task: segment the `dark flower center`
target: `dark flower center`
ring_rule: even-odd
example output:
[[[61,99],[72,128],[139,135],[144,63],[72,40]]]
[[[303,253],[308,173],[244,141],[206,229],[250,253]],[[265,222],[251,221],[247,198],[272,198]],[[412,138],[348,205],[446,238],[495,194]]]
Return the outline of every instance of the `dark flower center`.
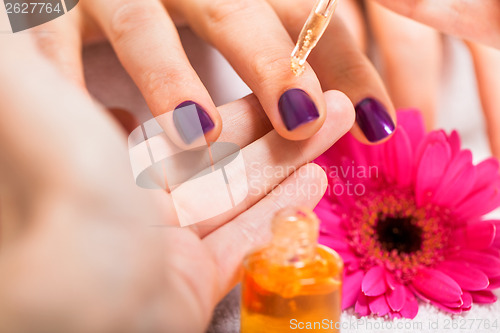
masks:
[[[412,253],[421,249],[422,243],[422,238],[423,230],[413,222],[413,217],[403,217],[379,216],[375,229],[376,234],[379,242],[386,251],[390,252],[395,249],[399,253]]]

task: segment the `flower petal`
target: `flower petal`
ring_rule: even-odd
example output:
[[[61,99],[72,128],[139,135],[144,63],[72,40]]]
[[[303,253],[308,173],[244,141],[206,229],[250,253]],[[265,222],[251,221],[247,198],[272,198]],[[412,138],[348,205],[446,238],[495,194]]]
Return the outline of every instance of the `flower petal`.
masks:
[[[362,271],[358,271],[352,274],[344,274],[343,283],[342,294],[342,308],[343,310],[353,306],[358,299],[361,293],[361,281],[363,280],[364,274]]]
[[[458,314],[462,313],[462,308],[460,307],[447,307],[447,306],[437,302],[431,302],[431,304],[432,304],[438,308],[446,312],[452,313],[454,314]]]
[[[443,262],[436,268],[439,270],[449,276],[459,284],[462,289],[467,290],[482,290],[488,287],[489,281],[487,275],[482,271],[476,268],[470,266],[465,269],[464,263],[452,262]]]
[[[392,310],[395,311],[400,311],[403,307],[405,303],[406,299],[406,288],[402,285],[396,285],[395,290],[389,289],[386,294],[387,302]]]
[[[472,306],[472,302],[473,302],[471,294],[468,292],[464,291],[462,296],[463,302],[462,309],[465,310],[470,310]]]
[[[451,260],[465,268],[469,265],[478,268],[484,272],[489,277],[493,277],[500,276],[500,258],[485,252],[475,251],[462,249],[455,254],[449,257],[450,262]]]
[[[372,313],[376,314],[379,316],[383,316],[387,314],[391,311],[386,299],[385,295],[378,295],[380,296],[372,297],[368,297],[369,307]]]
[[[387,285],[390,289],[394,290],[398,284],[392,273],[389,273],[387,270],[385,276]]]
[[[361,316],[366,316],[372,313],[368,305],[368,297],[366,296],[362,293],[360,293],[360,294],[355,305],[355,312],[359,314]]]
[[[456,155],[460,150],[461,144],[460,136],[456,130],[455,131],[454,129],[448,137],[448,142],[449,142],[452,154],[452,156]]]
[[[440,271],[428,268],[422,268],[413,279],[412,284],[414,288],[432,301],[451,303],[459,301],[462,294],[462,291],[460,287],[452,278]]]
[[[491,291],[485,290],[481,291],[470,292],[474,303],[478,303],[485,304],[493,303],[497,301],[497,298]]]
[[[453,214],[455,214],[463,219],[470,219],[481,216],[491,211],[500,205],[500,178],[497,178],[487,185],[473,192],[460,203],[458,205]]]
[[[452,244],[454,244],[469,248],[475,250],[480,250],[489,248],[493,243],[496,233],[496,229],[495,224],[489,221],[484,221],[475,224],[471,224],[459,229],[452,234],[451,240]]]
[[[320,235],[318,241],[319,243],[337,251],[348,251],[350,247],[349,248],[349,244],[346,241],[341,239],[337,239],[329,235],[322,235],[324,234]]]
[[[417,148],[423,139],[426,133],[422,115],[418,110],[414,109],[408,109],[406,110],[398,110],[397,115],[397,119],[398,127],[403,127],[407,134],[414,152],[418,149]]]
[[[500,276],[496,277],[494,277],[489,279],[489,283],[490,283],[487,289],[490,290],[491,290],[495,289],[500,288]]]
[[[404,128],[400,127],[395,131],[391,140],[388,140],[384,146],[386,170],[386,177],[389,182],[393,182],[400,187],[406,187],[413,183],[413,154],[411,144],[407,134],[404,129]]]
[[[403,317],[411,319],[415,318],[418,312],[418,301],[410,290],[406,289],[406,299],[405,304],[403,307],[400,311],[400,313]]]
[[[377,266],[372,268],[368,271],[363,279],[362,283],[361,288],[364,294],[368,296],[377,296],[385,293],[387,288],[385,280],[385,270],[382,266]]]
[[[463,150],[456,155],[450,163],[446,171],[442,177],[442,179],[435,192],[433,202],[438,205],[451,207],[455,205],[468,195],[473,186],[476,179],[476,170],[472,164],[472,153],[468,150]]]
[[[451,151],[445,135],[442,132],[436,131],[430,133],[423,143],[421,158],[417,160],[416,179],[416,189],[415,191],[417,204],[420,206],[426,203],[431,199],[433,194],[440,182],[451,158]]]

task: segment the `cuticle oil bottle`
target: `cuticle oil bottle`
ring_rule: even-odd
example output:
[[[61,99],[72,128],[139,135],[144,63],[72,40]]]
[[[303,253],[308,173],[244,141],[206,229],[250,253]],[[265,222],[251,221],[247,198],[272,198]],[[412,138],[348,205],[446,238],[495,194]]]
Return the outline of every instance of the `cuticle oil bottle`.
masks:
[[[244,259],[243,266],[241,317],[241,333],[274,333],[303,331],[310,332],[339,332],[340,323],[342,278],[343,263],[340,257],[335,251],[318,244],[319,222],[315,214],[307,208],[288,207],[278,212],[272,222],[273,239],[269,245],[251,253]]]

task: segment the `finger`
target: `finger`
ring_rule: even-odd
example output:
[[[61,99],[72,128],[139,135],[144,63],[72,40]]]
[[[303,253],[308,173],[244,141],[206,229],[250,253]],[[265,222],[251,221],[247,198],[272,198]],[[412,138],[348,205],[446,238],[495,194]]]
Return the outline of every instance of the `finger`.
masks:
[[[181,114],[184,106],[195,106],[201,128],[198,132],[192,118],[178,123],[176,127],[186,144],[190,144],[204,133],[209,143],[215,141],[220,133],[221,129],[220,117],[207,91],[189,62],[180,42],[176,29],[163,6],[158,0],[143,1],[139,0],[114,0],[108,1],[90,0],[85,3],[87,9],[102,27],[108,37],[120,60],[143,94],[154,116],[159,116],[176,108]]]
[[[190,25],[198,34],[216,47],[229,61],[241,77],[257,96],[273,126],[280,135],[290,140],[303,140],[313,135],[321,126],[325,118],[325,105],[321,87],[314,72],[310,68],[300,77],[295,76],[290,69],[290,57],[294,44],[271,7],[263,0],[203,0],[195,1],[178,0],[173,2],[174,7],[183,13]]]
[[[196,181],[183,183],[171,192],[177,207],[177,214],[182,221],[183,217],[192,224],[191,229],[202,237],[208,234],[253,205],[270,192],[273,188],[301,166],[313,160],[322,153],[351,128],[354,118],[352,105],[342,93],[334,91],[325,92],[325,98],[327,102],[327,119],[324,125],[317,134],[309,139],[298,142],[290,141],[283,138],[274,130],[241,150],[241,162],[223,165],[214,171],[224,168],[226,182],[210,177],[191,177]],[[230,193],[232,198],[231,203],[224,204],[227,200],[225,196],[215,197],[211,195],[220,187],[220,193]],[[208,167],[205,172],[199,172],[201,176],[217,175]],[[221,213],[218,207],[230,207]],[[235,154],[229,162],[235,161],[239,155]],[[180,225],[189,224],[181,221]],[[197,189],[192,189],[195,184]]]
[[[375,0],[388,8],[408,17],[433,27],[443,32],[495,47],[500,49],[500,2],[496,0],[469,1],[455,0],[443,0],[439,1],[429,0],[413,1],[415,0],[403,0],[399,1],[389,0]]]
[[[441,55],[442,51],[440,34],[434,29],[395,13],[376,3],[369,1],[366,6],[372,32],[381,57],[383,75],[389,92],[396,109],[405,108],[416,108],[422,111],[428,130],[433,128],[438,97],[442,60]]]
[[[324,89],[333,89],[342,91],[349,97],[356,109],[356,124],[352,130],[353,134],[360,140],[364,142],[378,142],[387,138],[395,129],[395,111],[391,101],[379,76],[375,69],[359,49],[336,13],[321,41],[309,57],[309,61],[317,74]],[[306,16],[311,4],[309,0],[296,0],[291,7],[289,1],[272,0],[272,4],[285,26],[293,37],[298,35]]]
[[[38,47],[41,51],[61,72],[65,76],[80,87],[86,91],[82,58],[82,41],[80,27],[80,12],[77,10],[72,10],[62,17],[39,26],[33,29],[33,35]]]
[[[493,155],[500,159],[500,112],[498,112],[500,105],[500,96],[498,93],[498,87],[500,87],[500,51],[489,47],[473,43],[468,43],[474,63],[479,92],[484,113],[490,146]]]
[[[347,0],[339,3],[339,4],[336,10],[338,17],[342,17],[343,20],[346,25],[346,27],[351,35],[355,40],[359,48],[362,52],[366,52],[368,47],[367,34],[366,28],[365,19],[361,5],[360,1],[356,0]]]
[[[215,289],[221,293],[214,298],[219,301],[239,281],[241,273],[240,269],[242,260],[251,250],[263,245],[269,240],[271,235],[270,222],[274,214],[281,208],[292,205],[314,208],[325,192],[327,185],[325,171],[315,164],[306,164],[299,169],[254,206],[237,217],[232,221],[204,238],[203,242],[211,253],[219,273],[218,277],[219,287]]]

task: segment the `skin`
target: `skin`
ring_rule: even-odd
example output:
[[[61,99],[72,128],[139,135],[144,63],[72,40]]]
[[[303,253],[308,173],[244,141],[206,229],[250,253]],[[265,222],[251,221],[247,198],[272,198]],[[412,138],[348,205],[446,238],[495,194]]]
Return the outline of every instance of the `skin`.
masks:
[[[6,46],[0,57],[0,183],[2,187],[2,223],[0,261],[0,332],[203,332],[208,324],[214,306],[240,279],[240,261],[247,252],[270,238],[269,222],[274,213],[281,207],[293,204],[314,207],[326,189],[327,181],[323,170],[308,162],[328,148],[353,125],[354,111],[348,97],[337,91],[328,91],[323,96],[326,102],[326,118],[323,128],[312,138],[299,142],[284,140],[272,127],[256,97],[252,95],[219,108],[222,120],[230,124],[221,133],[221,139],[239,144],[246,163],[263,160],[272,168],[294,168],[295,172],[270,178],[260,173],[250,174],[257,190],[240,206],[204,227],[182,228],[169,226],[176,218],[170,193],[139,188],[131,175],[127,149],[127,134],[117,121],[51,65],[37,50],[30,34],[1,34],[0,43]],[[6,18],[0,16],[0,29],[8,28]],[[235,187],[245,186],[246,178],[235,181]],[[309,193],[300,189],[312,187],[319,190]]]
[[[333,89],[342,91],[350,98],[353,106],[366,97],[375,97],[385,105],[391,116],[395,119],[395,111],[379,76],[338,16],[334,17],[334,25],[324,38],[331,42],[321,42],[314,51],[324,55],[311,60],[302,76],[296,78],[290,70],[290,55],[299,32],[311,9],[311,0],[294,0],[293,6],[286,0],[218,0],[125,0],[86,0],[64,17],[38,27],[38,31],[50,31],[51,42],[42,47],[43,52],[56,64],[64,74],[84,88],[84,83],[81,56],[82,45],[106,39],[110,42],[124,67],[140,89],[154,116],[159,116],[174,109],[181,101],[194,100],[205,108],[215,123],[215,128],[206,135],[209,141],[215,141],[221,133],[223,123],[217,110],[201,81],[189,63],[180,42],[176,27],[187,25],[196,33],[219,50],[227,59],[257,97],[273,127],[281,136],[290,140],[301,140],[311,137],[320,129],[325,120],[326,112],[323,91]],[[291,88],[298,88],[307,92],[318,108],[321,117],[290,131],[285,128],[278,111],[278,101],[282,93]],[[352,132],[361,141],[367,141],[356,126]],[[346,9],[355,18],[357,11]],[[335,44],[342,44],[346,49],[338,48]],[[324,78],[335,77],[334,82]]]
[[[175,218],[168,193],[141,190],[135,185],[130,174],[125,140],[126,134],[112,116],[89,100],[85,92],[80,52],[83,43],[102,38],[102,32],[110,34],[113,29],[101,27],[97,16],[76,10],[46,25],[58,33],[40,43],[41,34],[34,35],[44,54],[53,61],[58,70],[39,56],[28,34],[0,34],[2,49],[0,56],[0,178],[6,198],[2,203],[2,238],[0,256],[0,332],[78,332],[141,331],[201,332],[206,327],[215,304],[239,279],[238,265],[247,251],[268,239],[268,221],[277,208],[293,203],[313,207],[322,195],[301,196],[299,189],[304,185],[327,186],[324,174],[308,161],[326,149],[351,127],[354,117],[351,103],[356,101],[356,88],[372,89],[385,99],[387,95],[356,43],[343,36],[345,31],[357,31],[342,27],[338,20],[335,33],[331,28],[324,39],[340,44],[321,43],[310,65],[318,75],[308,74],[310,82],[343,89],[350,99],[337,92],[310,92],[314,98],[323,99],[324,125],[315,136],[297,145],[282,140],[289,135],[278,128],[265,101],[277,98],[257,94],[210,111],[220,115],[217,130],[210,134],[227,141],[239,142],[249,160],[264,159],[275,166],[295,166],[300,172],[271,179],[256,179],[263,190],[228,216],[201,228],[172,228],[152,229],[150,225],[161,225]],[[449,5],[472,19],[457,27],[446,8],[433,7],[433,1],[380,1],[382,4],[443,31],[498,47],[498,2],[466,3],[471,8],[457,7],[458,1]],[[128,55],[125,49],[127,37],[134,41],[134,24],[150,24],[139,15],[133,18],[108,10],[120,23],[132,28],[113,44],[130,75],[135,78],[153,109],[155,105],[155,91],[176,82],[161,81],[168,64],[160,64],[159,73],[147,75],[142,84],[137,59],[145,53]],[[303,19],[304,13],[285,12],[289,6],[273,1],[268,3],[289,34],[295,37],[301,25],[294,26],[295,18]],[[189,10],[173,4],[168,7],[171,21],[162,16],[159,25],[166,28],[176,24],[200,24],[186,14]],[[486,69],[477,65],[485,58],[496,64],[496,54],[470,43],[479,77],[484,77],[483,83],[493,82]],[[204,94],[186,64],[179,64],[185,71],[178,77],[187,78],[186,85]],[[272,191],[273,186],[281,183],[297,190],[295,196]],[[227,45],[226,55],[236,68],[239,61],[231,45]],[[0,19],[1,29],[8,30],[4,13]],[[157,64],[154,54],[145,64]],[[309,135],[320,128],[311,123],[310,131]],[[491,91],[484,90],[483,98],[494,95]],[[241,64],[240,75],[244,76],[246,64]],[[221,18],[220,13],[212,12],[211,18]],[[153,35],[164,31],[153,26]],[[234,125],[222,130],[222,122]],[[477,17],[485,18],[474,27]],[[157,57],[166,56],[160,48]],[[488,35],[480,32],[488,26]],[[247,117],[231,118],[239,113]],[[177,101],[167,101],[171,107]]]

